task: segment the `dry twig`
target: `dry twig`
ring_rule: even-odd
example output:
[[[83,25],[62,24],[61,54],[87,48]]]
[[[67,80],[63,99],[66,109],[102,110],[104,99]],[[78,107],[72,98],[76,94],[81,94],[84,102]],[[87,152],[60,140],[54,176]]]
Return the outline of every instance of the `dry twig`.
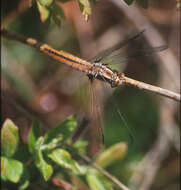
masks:
[[[124,84],[129,85],[142,89],[153,92],[158,94],[180,102],[181,101],[180,94],[172,92],[173,91],[168,90],[155,86],[151,85],[141,82],[135,80],[127,77],[122,73],[119,72],[117,76],[119,77],[120,81],[117,85],[121,85]],[[23,36],[13,34],[4,29],[1,30],[1,35],[4,37],[15,40],[19,41],[28,45],[32,46],[36,48],[42,52],[50,56],[56,60],[60,61],[60,59],[58,56],[54,56],[49,54],[49,50],[58,53],[58,51],[45,44],[43,44],[39,42],[35,39],[23,37]],[[82,64],[82,68],[80,70],[80,65],[79,67],[77,61],[75,61],[76,63],[76,65],[74,69],[77,69],[88,74],[89,74],[89,70],[91,67],[91,63],[81,59],[81,61],[85,63],[85,65]],[[70,57],[74,57],[76,60],[80,60],[79,58],[74,56],[70,54],[66,54]],[[74,67],[73,64],[69,64],[69,66]],[[69,58],[65,58],[68,59],[69,61]],[[110,70],[109,68],[106,69]],[[47,49],[46,51],[44,50]]]

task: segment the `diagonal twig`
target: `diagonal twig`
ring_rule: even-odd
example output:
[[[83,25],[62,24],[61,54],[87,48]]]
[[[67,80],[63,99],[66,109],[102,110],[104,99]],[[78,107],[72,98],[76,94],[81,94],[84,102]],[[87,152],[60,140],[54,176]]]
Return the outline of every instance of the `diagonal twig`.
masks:
[[[93,68],[91,63],[77,57],[68,53],[62,51],[66,56],[67,57],[63,56],[59,53],[60,52],[45,44],[39,42],[35,39],[31,38],[27,38],[23,36],[11,33],[4,29],[1,29],[1,34],[3,37],[19,41],[28,45],[32,46],[36,48],[40,51],[58,61],[66,64],[77,70],[84,72],[89,75],[90,70]],[[104,64],[104,68],[111,73],[111,77],[109,74],[109,77],[105,71],[103,77],[99,74],[94,77],[100,80],[106,76],[109,79],[105,81],[112,84],[113,79],[113,75],[119,78],[119,83],[118,81],[116,85],[120,85],[120,86],[124,84],[133,86],[138,88],[139,89],[143,89],[169,98],[173,100],[178,101],[180,102],[181,100],[180,94],[155,86],[147,84],[143,82],[137,81],[133,79],[127,77],[122,73],[118,72],[116,76],[116,72],[111,70],[107,67]],[[61,61],[64,60],[68,61],[68,63]]]
[[[122,183],[114,176],[112,175],[108,172],[99,166],[95,163],[93,163],[93,162],[88,156],[84,155],[79,152],[74,148],[69,145],[66,145],[67,147],[68,148],[73,152],[77,154],[81,159],[85,161],[93,167],[95,168],[111,181],[116,185],[123,190],[131,190]],[[13,102],[13,103],[19,111],[26,115],[29,118],[27,119],[32,119],[36,117],[33,111],[35,110],[27,110],[27,109],[22,107],[19,103],[20,102],[15,102],[15,101],[12,97],[7,99],[9,100],[7,101]],[[45,128],[47,125],[40,117],[40,120],[44,125]],[[7,93],[3,92],[3,95],[8,95]]]

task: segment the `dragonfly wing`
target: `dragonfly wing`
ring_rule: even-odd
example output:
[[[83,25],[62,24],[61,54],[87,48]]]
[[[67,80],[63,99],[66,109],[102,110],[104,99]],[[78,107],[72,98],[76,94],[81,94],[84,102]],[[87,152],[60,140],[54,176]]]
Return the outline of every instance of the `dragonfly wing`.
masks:
[[[73,133],[72,137],[72,141],[75,142],[83,136],[84,136],[88,129],[88,126],[90,122],[90,118],[89,120],[88,116],[84,115],[81,114],[82,117],[79,119],[78,120],[78,124],[74,132]]]
[[[92,80],[88,79],[86,86],[82,86],[81,91],[82,89],[82,93],[78,96],[82,96],[80,97],[81,101],[82,99],[80,109],[78,115],[78,124],[72,136],[72,141],[74,142],[80,138],[84,138],[86,137],[90,139],[90,151],[91,155],[94,155],[101,151],[104,140],[103,125],[102,118],[103,120],[102,114],[102,110],[101,101],[102,103],[101,96],[102,91],[101,88],[102,82],[97,80],[90,81]],[[85,89],[83,91],[82,87],[83,88]]]
[[[145,30],[142,30],[142,31],[131,37],[130,37],[127,39],[115,45],[108,49],[104,50],[97,55],[93,58],[88,61],[93,62],[97,62],[101,60],[102,60],[108,56],[110,56],[112,52],[113,52],[128,44],[134,40],[135,39],[136,39],[142,35]]]
[[[129,60],[142,57],[151,56],[155,53],[157,53],[165,50],[169,47],[166,45],[162,45],[162,46],[146,48],[137,50],[132,53],[128,55],[122,54],[124,53],[120,53],[116,55],[108,57],[107,58],[103,60],[103,64],[109,65],[109,66],[113,65],[122,64],[122,65],[128,62]]]
[[[90,98],[90,105],[89,110],[90,114],[90,134],[89,132],[91,143],[90,149],[91,151],[91,155],[94,155],[101,151],[103,143],[104,143],[104,139],[103,122],[103,98],[102,89],[102,85],[101,81],[95,80],[94,79],[92,83],[90,80],[91,85],[90,83],[89,87],[90,85],[90,93],[91,97]]]

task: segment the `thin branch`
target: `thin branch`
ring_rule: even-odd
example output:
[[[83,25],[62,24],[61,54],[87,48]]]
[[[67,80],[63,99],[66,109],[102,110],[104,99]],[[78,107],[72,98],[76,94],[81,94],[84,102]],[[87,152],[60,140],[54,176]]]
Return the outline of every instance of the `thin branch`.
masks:
[[[172,92],[172,91],[162,88],[148,84],[129,78],[125,76],[123,76],[124,83],[127,85],[129,85],[137,87],[137,88],[150,91],[163,96],[167,97],[180,102],[181,101],[180,94]]]
[[[91,69],[91,63],[88,62],[77,57],[72,55],[65,52],[64,53],[68,57],[65,57],[61,55],[59,55],[59,51],[56,50],[45,44],[43,44],[39,42],[35,39],[31,38],[26,38],[26,37],[14,34],[11,33],[4,29],[1,30],[1,35],[4,37],[15,40],[19,41],[28,45],[32,46],[36,48],[40,51],[47,55],[52,57],[53,59],[57,60],[62,63],[61,60],[68,60],[68,64],[66,63],[68,65],[72,67],[73,68],[86,73],[87,74],[89,74],[89,70]],[[124,84],[129,85],[142,89],[153,92],[160,95],[167,97],[173,100],[178,101],[180,102],[181,100],[180,94],[172,92],[173,91],[168,90],[155,86],[151,85],[126,77],[123,73],[119,73],[118,76],[120,80],[121,81],[117,84],[119,85],[123,85]],[[114,74],[115,73],[108,68],[106,68],[110,71]],[[81,61],[81,64],[78,62]],[[99,79],[101,78],[96,77]]]
[[[82,154],[76,150],[69,146],[67,147],[73,152],[79,155],[82,159],[95,168],[105,176],[111,181],[115,184],[120,188],[123,190],[130,190],[130,189],[120,182],[116,177],[112,175],[108,172],[99,166],[95,163],[93,163],[93,161],[87,156]]]
[[[78,155],[82,159],[95,168],[105,176],[116,185],[123,190],[131,190],[128,188],[123,184],[115,177],[105,170],[96,164],[94,163],[93,162],[89,157],[80,153],[74,148],[69,145],[66,146],[70,149],[70,150]],[[21,106],[22,105],[17,102],[16,101],[15,105],[18,109],[21,112],[27,116],[32,119],[35,118],[33,110],[27,110]],[[8,98],[9,101],[14,103],[13,96],[12,98]],[[44,122],[44,127],[48,126],[46,124],[45,122],[40,119],[43,124]],[[4,92],[3,91],[3,95],[6,95],[6,98],[8,94]]]
[[[9,25],[19,16],[28,9],[30,4],[29,1],[27,1],[21,0],[20,2],[19,0],[17,7],[14,9],[3,18],[2,21],[1,26],[4,27]]]
[[[152,47],[154,47],[161,44],[166,44],[165,40],[164,39],[160,34],[156,28],[154,26],[140,10],[135,4],[132,4],[129,8],[123,1],[113,0],[108,0],[111,2],[126,15],[127,18],[131,20],[132,23],[140,30],[146,29],[146,31],[144,34],[144,35],[146,39]],[[180,74],[180,70],[178,61],[175,57],[171,49],[169,47],[167,51],[156,55],[159,59],[160,60],[159,65],[163,65],[163,67],[167,72],[168,77],[169,77],[172,82],[172,86],[174,86],[176,88],[177,92],[180,92],[180,77],[179,79]],[[173,68],[172,65],[175,65]],[[178,76],[177,78],[174,76]]]

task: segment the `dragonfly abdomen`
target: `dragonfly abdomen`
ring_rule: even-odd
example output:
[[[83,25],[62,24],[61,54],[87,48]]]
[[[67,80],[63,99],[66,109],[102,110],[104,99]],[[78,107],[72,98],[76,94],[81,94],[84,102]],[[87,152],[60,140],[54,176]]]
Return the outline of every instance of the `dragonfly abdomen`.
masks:
[[[74,68],[75,69],[83,72],[88,73],[92,66],[92,64],[84,60],[70,54],[61,50],[62,51],[58,51],[54,49],[48,45],[46,44],[42,44],[44,45],[40,46],[40,50],[50,56],[56,60],[69,66]]]

